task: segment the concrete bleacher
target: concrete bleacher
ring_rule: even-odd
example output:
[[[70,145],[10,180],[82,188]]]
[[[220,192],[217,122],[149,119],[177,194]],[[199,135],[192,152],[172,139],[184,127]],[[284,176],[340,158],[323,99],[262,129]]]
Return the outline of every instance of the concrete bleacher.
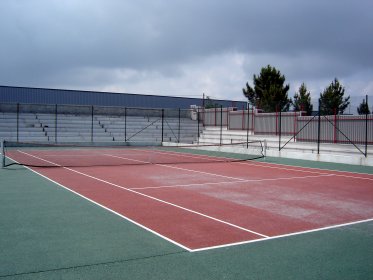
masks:
[[[5,140],[9,140],[16,141],[18,136],[18,141],[46,141],[47,138],[41,127],[39,122],[35,118],[34,114],[22,114],[18,119],[18,131],[17,128],[17,115],[14,113],[6,113],[2,112],[0,115],[0,138]]]
[[[96,119],[105,131],[111,135],[114,139],[118,139],[139,142],[153,140],[159,143],[162,139],[162,122],[161,118],[157,117],[134,116],[120,117],[107,117],[97,116]],[[197,122],[186,118],[180,119],[180,132],[179,129],[179,118],[166,118],[163,123],[163,141],[177,142],[179,138],[182,142],[191,143],[196,140],[197,130]]]
[[[160,142],[162,139],[162,122],[161,118],[140,116],[121,116],[99,115],[92,116],[88,115],[58,114],[57,120],[55,114],[39,113],[25,113],[19,114],[18,119],[16,113],[6,113],[2,112],[0,115],[0,138],[11,141],[44,142],[120,142],[128,141],[135,142]],[[165,118],[163,124],[163,141],[191,143],[195,141],[198,133],[197,129],[198,123],[188,118]],[[56,124],[57,126],[57,135],[56,132]]]

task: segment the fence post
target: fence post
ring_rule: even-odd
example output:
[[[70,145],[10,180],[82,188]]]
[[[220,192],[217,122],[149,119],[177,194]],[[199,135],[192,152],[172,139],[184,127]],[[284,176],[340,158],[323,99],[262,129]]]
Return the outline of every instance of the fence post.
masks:
[[[217,115],[216,117],[217,113],[217,108],[215,105],[214,112],[214,126],[217,126]]]
[[[337,110],[338,109],[334,108],[334,143],[337,143]]]
[[[298,112],[294,111],[294,118],[293,122],[294,120],[293,131],[294,142],[296,142],[295,137],[296,139],[295,135],[296,137],[297,123],[297,113]]]
[[[200,132],[200,122],[199,115],[200,115],[199,111],[199,107],[197,107],[197,131],[198,129],[197,134],[197,144],[199,144]]]
[[[250,115],[250,107],[248,102],[247,105],[247,115],[248,113],[247,120],[246,136],[246,142],[247,140],[246,144],[248,150],[249,138],[249,131]]]
[[[162,109],[161,118],[161,129],[162,127],[161,131],[162,135],[161,137],[161,141],[163,144],[164,136],[164,109]]]
[[[229,111],[227,107],[226,112],[227,116],[226,117],[226,124],[228,130],[230,128],[229,123],[230,123],[229,118]]]
[[[365,123],[365,157],[367,157],[367,151],[368,135],[368,110],[366,110]],[[369,108],[368,103],[368,95],[366,95],[366,107]]]
[[[317,146],[317,154],[319,154],[320,150],[320,141],[321,125],[321,119],[320,104],[320,100],[319,98],[318,111],[318,131]]]
[[[58,120],[58,113],[57,106],[59,105],[55,104],[55,143],[57,143],[57,129],[58,127],[57,128]]]
[[[245,110],[243,106],[242,109],[242,115],[241,126],[243,131],[245,128],[244,123],[245,125]]]
[[[276,110],[275,119],[276,120],[275,123],[275,135],[278,135],[278,106],[276,106]]]
[[[126,143],[127,141],[127,107],[125,107],[124,114],[124,139]]]
[[[279,120],[278,118],[279,124],[278,126],[279,130],[279,152],[281,149],[281,127],[282,129],[281,125],[282,115],[281,110],[282,112],[281,107],[280,105],[279,114]]]
[[[251,125],[252,129],[253,135],[255,135],[255,111],[253,106],[252,111],[252,127]]]
[[[180,131],[181,117],[181,111],[179,107],[178,114],[178,138],[177,142],[180,143]]]
[[[92,104],[91,109],[91,141],[93,144],[93,129],[94,113],[94,107]]]
[[[203,103],[202,112],[202,124],[205,125],[205,121],[206,117],[205,107]]]
[[[222,134],[223,120],[222,122],[223,118],[223,108],[221,104],[220,107],[220,145],[222,145]]]
[[[17,117],[16,121],[17,119],[16,128],[16,134],[17,142],[19,142],[19,106],[20,106],[18,102],[17,105]]]

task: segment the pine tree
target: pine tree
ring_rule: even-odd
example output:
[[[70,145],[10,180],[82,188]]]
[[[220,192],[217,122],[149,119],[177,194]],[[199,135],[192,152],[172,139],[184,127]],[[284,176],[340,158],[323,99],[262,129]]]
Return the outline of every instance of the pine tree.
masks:
[[[291,99],[289,99],[287,93],[290,88],[288,84],[284,86],[285,80],[285,76],[280,73],[275,67],[268,66],[261,69],[259,76],[253,75],[254,89],[246,82],[246,88],[243,88],[243,93],[248,99],[251,104],[256,107],[261,109],[266,112],[272,112],[282,109],[280,110],[288,111],[291,103]]]
[[[216,108],[220,107],[218,103],[214,102],[211,98],[207,96],[205,100],[204,101],[204,108],[207,109]]]
[[[359,115],[361,115],[370,114],[370,110],[368,105],[365,101],[365,100],[364,98],[362,102],[357,109]]]
[[[346,109],[350,103],[349,101],[350,95],[344,99],[345,89],[339,82],[336,77],[333,82],[320,94],[320,110],[322,114],[326,115],[343,114]]]
[[[306,113],[306,115],[311,115],[313,108],[313,104],[312,106],[311,101],[310,92],[307,92],[307,88],[305,84],[303,82],[299,88],[298,92],[295,93],[294,98],[293,104],[295,112],[296,111],[305,111]]]

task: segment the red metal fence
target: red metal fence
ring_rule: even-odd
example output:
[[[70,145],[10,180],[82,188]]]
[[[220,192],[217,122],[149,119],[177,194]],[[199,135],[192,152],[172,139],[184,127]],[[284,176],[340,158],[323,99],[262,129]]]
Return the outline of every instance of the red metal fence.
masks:
[[[306,141],[313,142],[318,140],[318,118],[310,116],[302,116],[302,112],[286,112],[262,113],[255,110],[234,110],[234,108],[214,108],[212,109],[205,109],[202,111],[201,118],[205,126],[222,126],[230,130],[248,130],[254,134],[265,135],[283,135],[294,136],[296,141]],[[368,144],[373,144],[373,114],[356,116],[350,115],[341,115],[321,116],[320,121],[320,141],[324,143],[346,143],[353,142],[357,144],[363,144],[367,138]]]

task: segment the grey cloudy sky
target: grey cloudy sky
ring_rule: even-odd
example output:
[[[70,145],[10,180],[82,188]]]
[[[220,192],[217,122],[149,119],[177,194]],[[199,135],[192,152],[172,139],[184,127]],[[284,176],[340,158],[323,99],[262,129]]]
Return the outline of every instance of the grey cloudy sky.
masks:
[[[373,1],[369,0],[245,0],[132,0],[64,0],[0,0],[0,81],[1,85],[44,87],[184,96],[207,95],[217,98],[243,100],[242,89],[247,81],[252,85],[252,76],[259,73],[261,68],[269,64],[280,70],[292,88],[288,96],[292,97],[302,82],[306,84],[315,100],[336,76],[346,88],[346,93],[360,102],[360,96],[367,94],[373,96]]]

